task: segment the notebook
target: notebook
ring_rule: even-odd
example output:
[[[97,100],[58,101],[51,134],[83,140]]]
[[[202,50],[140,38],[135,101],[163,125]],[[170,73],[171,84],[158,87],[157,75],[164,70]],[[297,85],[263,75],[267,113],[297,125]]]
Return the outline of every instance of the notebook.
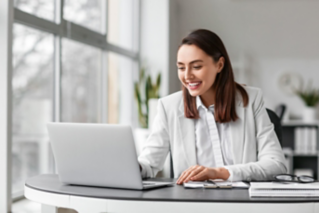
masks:
[[[183,184],[184,188],[222,188],[244,188],[248,189],[249,188],[249,184],[242,182],[238,181],[234,182],[229,181],[217,180],[209,180],[207,181],[190,181],[186,183]]]
[[[250,197],[319,197],[319,182],[309,183],[298,183],[278,182],[251,182],[250,184],[249,193]]]

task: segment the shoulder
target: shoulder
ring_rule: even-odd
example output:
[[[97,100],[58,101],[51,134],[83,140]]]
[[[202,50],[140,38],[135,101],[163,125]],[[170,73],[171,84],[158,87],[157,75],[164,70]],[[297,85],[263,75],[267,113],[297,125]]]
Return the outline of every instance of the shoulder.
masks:
[[[262,90],[259,88],[250,86],[246,86],[242,85],[242,86],[245,90],[247,92],[248,98],[248,105],[252,105],[253,103],[257,101],[261,101],[262,99]],[[240,106],[242,103],[242,97],[240,93],[241,92],[238,92],[237,97],[237,101],[240,102]]]
[[[177,91],[179,92],[176,92],[167,96],[163,97],[164,98],[160,98],[160,100],[163,104],[167,105],[165,104],[173,104],[178,103],[183,99],[183,95],[182,91]]]
[[[178,109],[180,105],[183,101],[183,95],[182,91],[177,91],[179,92],[176,92],[164,97],[159,100],[163,106],[165,110],[171,110]]]
[[[256,87],[244,86],[245,91],[246,90],[249,99],[247,108],[252,110],[254,114],[258,114],[259,111],[264,107],[264,103],[262,91],[261,89]]]
[[[260,88],[248,86],[243,86],[243,87],[246,91],[249,97],[249,98],[253,98],[253,99],[258,96],[261,95],[262,91]]]

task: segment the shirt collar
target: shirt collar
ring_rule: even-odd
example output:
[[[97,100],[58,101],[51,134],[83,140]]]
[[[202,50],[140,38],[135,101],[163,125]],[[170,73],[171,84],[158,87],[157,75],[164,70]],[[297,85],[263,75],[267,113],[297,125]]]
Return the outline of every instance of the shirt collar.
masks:
[[[206,110],[208,110],[206,107],[202,102],[200,96],[196,96],[196,106],[198,111],[200,107],[201,107]],[[212,105],[210,105],[209,108],[210,109],[214,110],[214,104]]]

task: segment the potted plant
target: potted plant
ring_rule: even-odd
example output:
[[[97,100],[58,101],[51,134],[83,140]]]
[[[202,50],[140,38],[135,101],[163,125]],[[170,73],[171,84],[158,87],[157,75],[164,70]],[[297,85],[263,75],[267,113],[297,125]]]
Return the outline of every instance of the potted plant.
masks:
[[[137,155],[139,155],[142,149],[143,145],[147,138],[149,134],[149,128],[152,123],[156,113],[157,102],[159,97],[159,92],[161,80],[161,73],[158,74],[155,83],[153,83],[150,75],[146,73],[145,68],[141,68],[140,74],[138,82],[134,82],[134,92],[135,98],[137,102],[138,112],[138,117],[139,123],[141,128],[136,128],[134,131],[135,143],[136,147]]]
[[[150,75],[146,75],[146,73],[145,68],[142,68],[140,73],[139,80],[138,82],[135,82],[134,87],[135,98],[137,102],[138,106],[138,114],[139,122],[142,128],[148,128],[149,126],[149,119],[150,109],[149,107],[150,103],[149,103],[151,99],[157,99],[161,96],[159,96],[159,92],[161,80],[161,76],[160,72],[157,76],[156,81],[157,82],[153,83]]]
[[[311,83],[307,84],[309,85],[307,89],[303,90],[304,89],[297,90],[296,93],[303,101],[305,103],[305,107],[303,111],[303,120],[306,121],[312,121],[316,120],[316,111],[315,107],[317,104],[319,100],[319,90],[317,89],[312,88]]]

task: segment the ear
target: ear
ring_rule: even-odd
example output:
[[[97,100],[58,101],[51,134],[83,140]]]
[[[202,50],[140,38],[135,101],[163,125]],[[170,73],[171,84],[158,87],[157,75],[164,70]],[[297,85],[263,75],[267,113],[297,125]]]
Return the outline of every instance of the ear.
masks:
[[[219,74],[222,70],[224,66],[225,62],[225,58],[221,56],[218,61],[217,64],[218,68],[218,72]]]

